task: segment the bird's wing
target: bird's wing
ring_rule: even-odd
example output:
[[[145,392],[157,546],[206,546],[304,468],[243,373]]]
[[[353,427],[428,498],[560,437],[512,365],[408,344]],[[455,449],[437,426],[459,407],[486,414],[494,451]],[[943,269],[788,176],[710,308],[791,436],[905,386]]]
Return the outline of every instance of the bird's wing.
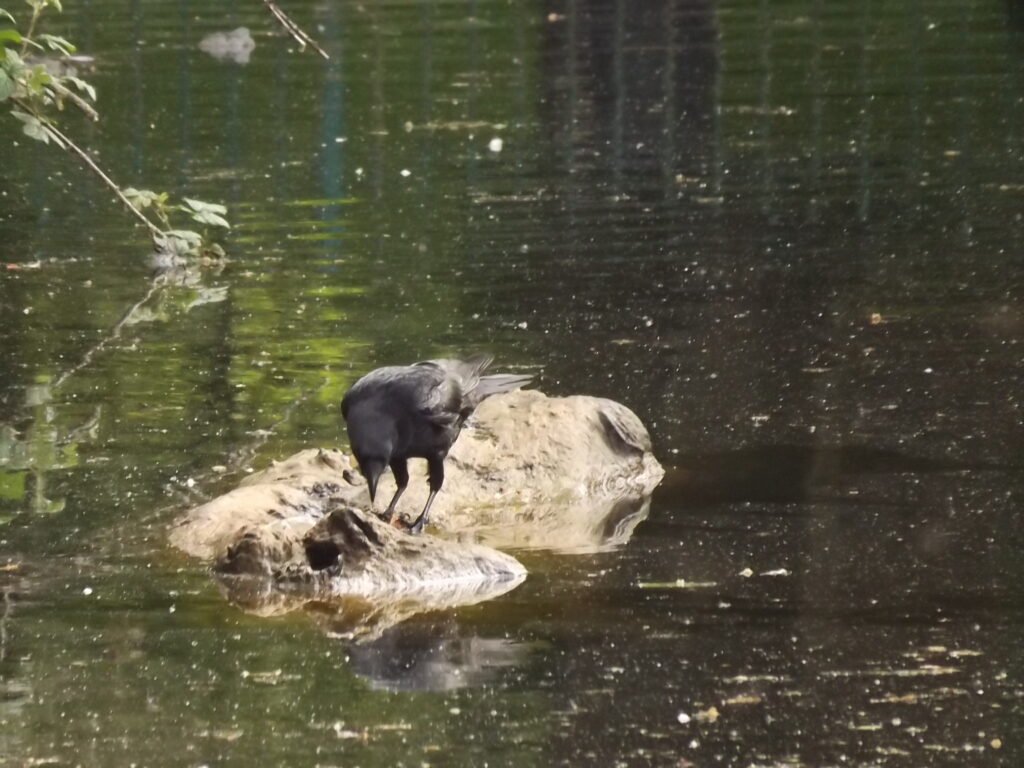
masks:
[[[430,365],[435,366],[443,372],[446,382],[453,389],[446,393],[453,399],[456,391],[460,402],[457,407],[452,399],[452,408],[461,411],[476,404],[471,402],[471,394],[478,386],[482,372],[493,362],[493,356],[485,353],[478,353],[463,360],[459,359],[438,359],[426,361],[419,365]]]
[[[437,361],[426,361],[410,367],[417,371],[416,382],[416,390],[413,399],[417,413],[439,427],[449,428],[457,425],[461,419],[462,399],[462,390],[459,380],[449,374],[447,370],[436,364]]]
[[[345,418],[354,407],[368,407],[385,412],[415,414],[442,428],[459,427],[479,401],[473,394],[481,380],[481,374],[493,359],[489,354],[478,354],[464,360],[452,359],[438,359],[419,362],[409,366],[393,366],[376,369],[359,379],[344,396],[341,406]]]

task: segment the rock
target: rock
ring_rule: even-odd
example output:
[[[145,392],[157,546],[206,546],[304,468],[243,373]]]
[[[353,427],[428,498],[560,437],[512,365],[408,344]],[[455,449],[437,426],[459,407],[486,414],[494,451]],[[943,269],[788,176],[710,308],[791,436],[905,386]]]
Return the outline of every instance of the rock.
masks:
[[[335,603],[330,631],[363,640],[378,637],[383,630],[416,613],[479,602],[502,595],[522,583],[527,571],[515,558],[481,545],[450,542],[426,534],[415,537],[382,522],[379,518],[348,507],[337,507],[325,515],[300,538],[268,537],[255,530],[246,531],[213,566],[230,600],[262,615],[275,615],[291,611],[312,601]]]
[[[526,574],[517,560],[491,547],[541,547],[563,551],[590,551],[624,544],[649,509],[649,495],[664,473],[652,454],[648,432],[630,410],[614,401],[584,396],[550,398],[537,391],[517,391],[484,400],[449,454],[444,487],[433,504],[429,532],[416,538],[383,523],[371,512],[367,488],[353,461],[339,450],[307,449],[246,478],[237,488],[185,514],[172,528],[171,542],[186,553],[212,561],[232,597],[254,611],[278,613],[314,599],[346,600],[350,614],[355,601],[385,624],[416,611],[474,602],[512,589]],[[425,503],[427,488],[425,462],[412,461],[409,487],[399,504],[399,512],[414,518]],[[377,492],[385,504],[395,489],[389,472]],[[237,576],[257,577],[262,583],[242,585]]]

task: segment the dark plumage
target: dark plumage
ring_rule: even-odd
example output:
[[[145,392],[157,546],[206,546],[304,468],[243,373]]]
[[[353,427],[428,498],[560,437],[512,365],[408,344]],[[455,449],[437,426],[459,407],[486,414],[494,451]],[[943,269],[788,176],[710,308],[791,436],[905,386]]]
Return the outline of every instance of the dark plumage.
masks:
[[[346,423],[352,451],[368,484],[372,504],[379,478],[386,467],[391,467],[398,487],[382,518],[390,523],[396,504],[408,484],[407,458],[427,459],[430,492],[422,513],[408,528],[416,534],[426,525],[431,505],[444,480],[443,462],[469,416],[482,400],[491,395],[516,389],[528,383],[532,377],[510,374],[480,375],[494,359],[489,355],[477,354],[465,360],[447,359],[428,360],[407,366],[392,366],[376,369],[356,381],[342,399],[341,410]]]

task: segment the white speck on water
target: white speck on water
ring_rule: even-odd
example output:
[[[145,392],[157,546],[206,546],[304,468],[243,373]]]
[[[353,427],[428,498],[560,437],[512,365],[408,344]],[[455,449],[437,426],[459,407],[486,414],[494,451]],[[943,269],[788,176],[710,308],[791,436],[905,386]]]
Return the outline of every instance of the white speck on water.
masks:
[[[363,167],[359,167],[355,169],[355,173],[357,177],[361,177],[364,173]]]
[[[194,478],[189,477],[185,482],[186,487],[191,488],[193,488],[196,484],[196,482]]]
[[[491,152],[496,153],[500,153],[503,148],[503,139],[496,137],[490,140],[488,144],[488,148]]]
[[[173,614],[174,613],[176,612],[176,605],[172,604],[169,608],[169,613]]]
[[[411,175],[411,171],[408,169],[402,169],[399,174],[403,177],[408,177]]]
[[[677,721],[681,724],[685,724],[691,722],[691,717],[687,714],[683,712],[679,712],[677,716]]]
[[[526,321],[522,321],[517,324],[517,328],[522,329],[520,330],[525,330],[528,328],[528,324]]]
[[[93,589],[90,587],[86,587],[82,590],[82,594],[86,596],[89,596],[93,594]]]
[[[750,578],[753,574],[753,570],[748,567],[742,570],[738,575],[744,578]]]

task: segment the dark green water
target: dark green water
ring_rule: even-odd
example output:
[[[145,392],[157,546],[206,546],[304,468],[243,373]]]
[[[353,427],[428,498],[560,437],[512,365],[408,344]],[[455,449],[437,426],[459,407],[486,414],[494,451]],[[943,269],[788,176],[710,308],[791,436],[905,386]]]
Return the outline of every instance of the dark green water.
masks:
[[[52,26],[94,57],[101,123],[67,122],[120,182],[227,203],[234,223],[226,269],[194,269],[154,288],[145,240],[99,185],[65,157],[20,137],[9,119],[0,121],[0,704],[0,765],[803,765],[1018,765],[1024,757],[1022,364],[1024,333],[1024,13],[1014,0],[854,3],[681,0],[578,2],[289,2],[285,7],[333,54],[330,62],[292,50],[260,3],[70,1]],[[185,507],[229,488],[246,472],[306,446],[342,444],[336,403],[351,380],[374,366],[475,349],[491,350],[506,369],[536,372],[546,393],[613,396],[643,417],[670,472],[629,544],[613,552],[571,556],[541,551],[517,552],[532,573],[522,586],[490,603],[411,619],[370,645],[346,646],[308,612],[265,620],[227,604],[200,565],[168,549],[166,526]],[[204,35],[245,24],[257,42],[248,65],[217,61],[197,48]],[[639,586],[683,579],[696,588]]]

